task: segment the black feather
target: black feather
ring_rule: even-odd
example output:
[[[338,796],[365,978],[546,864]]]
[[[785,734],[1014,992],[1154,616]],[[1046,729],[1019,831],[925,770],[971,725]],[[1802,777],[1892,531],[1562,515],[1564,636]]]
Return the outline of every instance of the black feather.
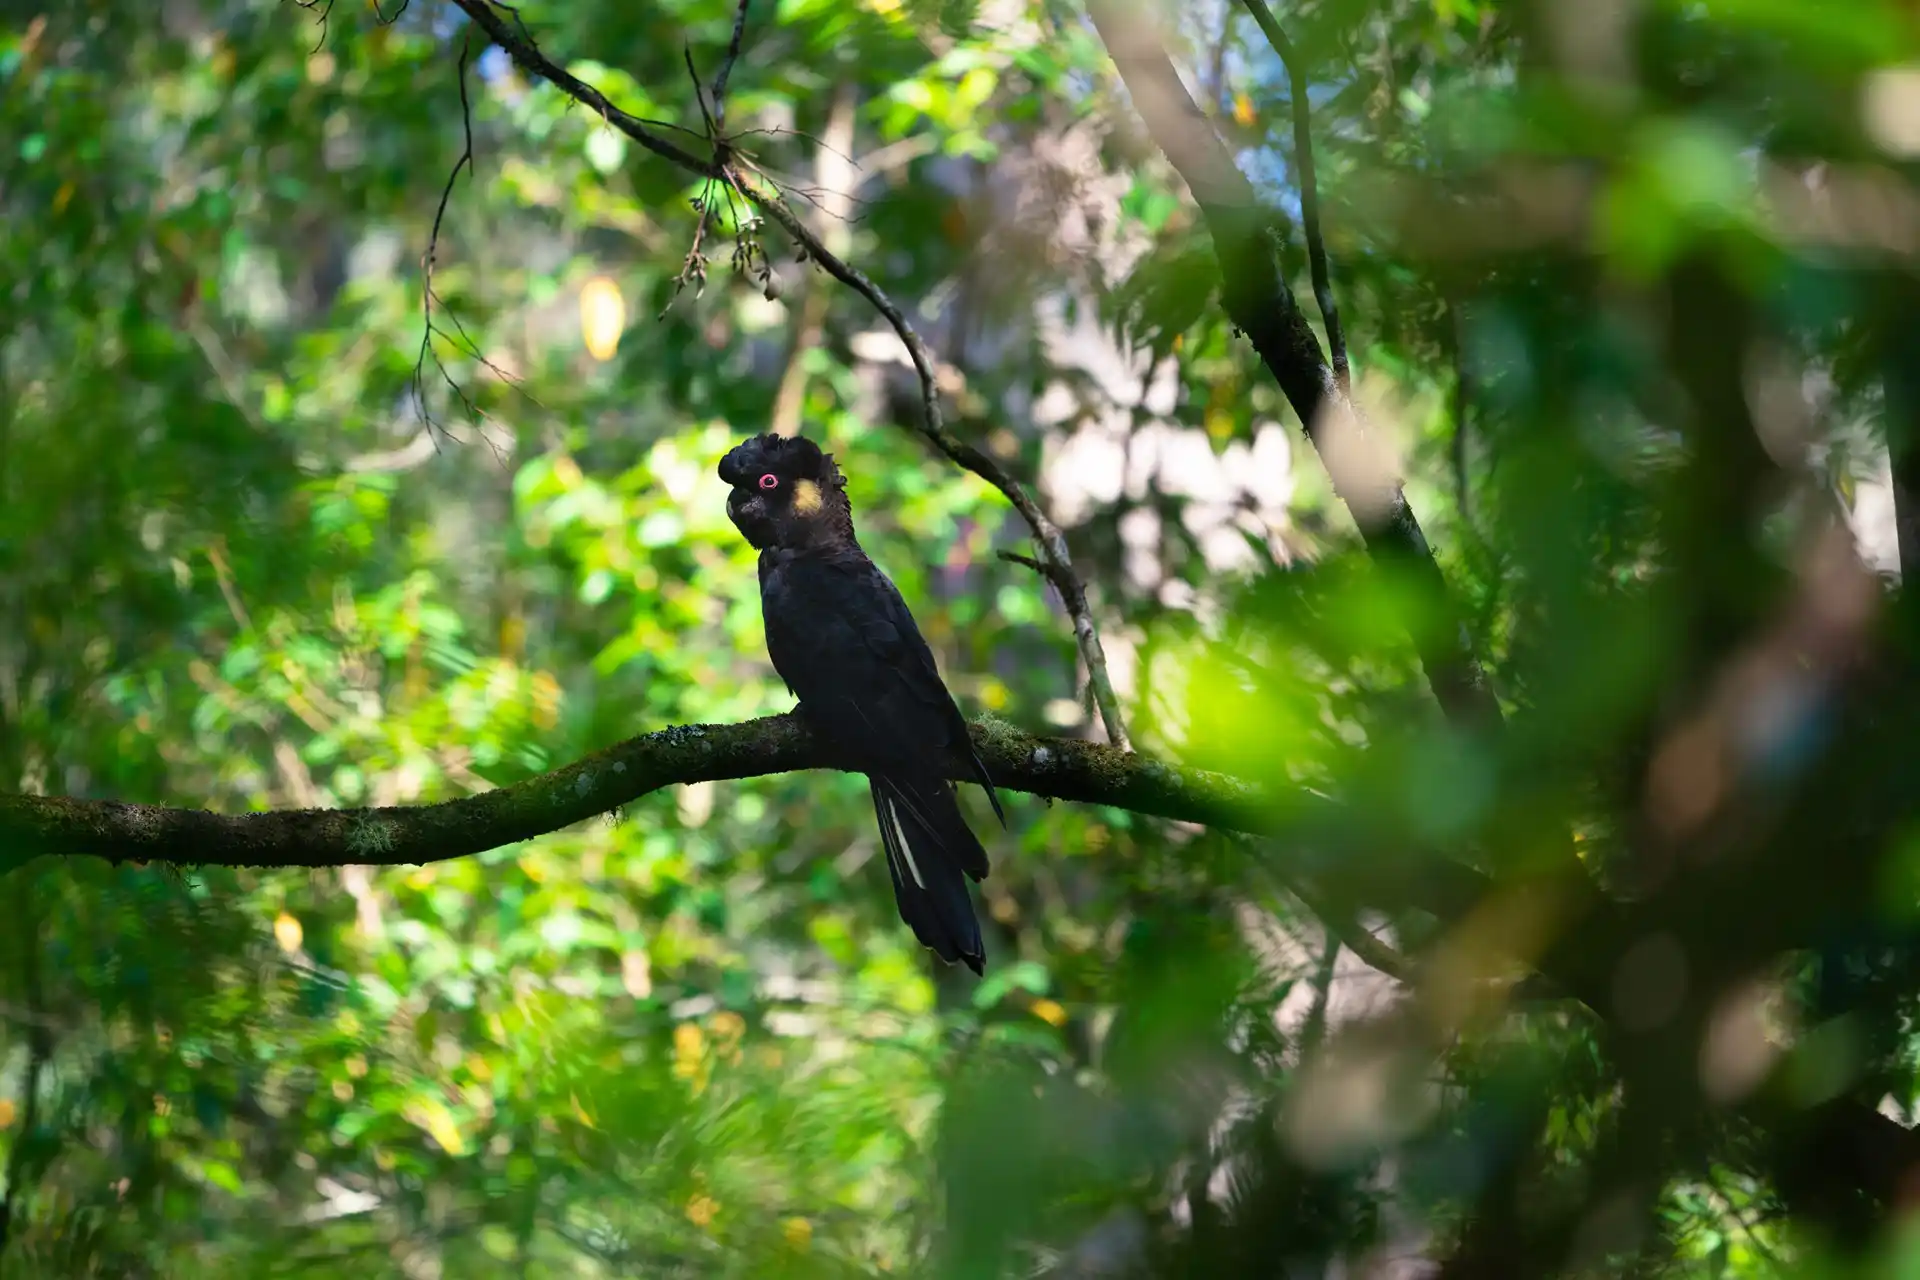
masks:
[[[811,725],[868,775],[900,913],[920,941],[945,959],[982,971],[985,950],[965,880],[981,880],[990,872],[986,852],[965,821],[947,771],[957,761],[983,786],[1003,827],[1006,821],[989,774],[971,743],[965,720],[942,681],[933,656],[898,590],[859,547],[845,503],[843,479],[831,456],[804,439],[762,435],[737,445],[721,463],[720,476],[736,489],[751,486],[769,472],[784,479],[812,479],[830,493],[816,521],[799,529],[791,516],[778,526],[759,563],[768,654]]]
[[[984,873],[985,855],[961,817],[951,795],[911,797],[892,780],[876,776],[870,780],[870,790],[900,914],[920,942],[947,963],[964,962],[977,974],[984,972],[984,946],[962,870],[978,879]],[[930,821],[924,815],[943,811],[937,800],[945,800],[946,819]],[[970,863],[983,869],[976,875]],[[971,844],[971,857],[962,851]]]
[[[783,437],[773,432],[751,438],[734,448],[720,461],[719,472],[721,479],[731,486],[750,484],[763,473],[771,472],[790,479],[804,478],[826,483],[839,483],[840,477],[831,455],[826,454],[814,443],[801,437]]]

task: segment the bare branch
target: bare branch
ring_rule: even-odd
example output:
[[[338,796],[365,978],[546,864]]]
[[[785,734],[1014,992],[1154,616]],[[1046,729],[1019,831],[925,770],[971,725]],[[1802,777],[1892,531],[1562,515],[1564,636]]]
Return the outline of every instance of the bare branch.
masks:
[[[1323,944],[1313,977],[1313,999],[1299,1037],[1302,1058],[1306,1058],[1317,1050],[1324,1038],[1327,1011],[1341,944],[1338,937],[1329,932]]]
[[[471,428],[452,424],[437,427],[426,422],[403,444],[391,448],[371,450],[346,457],[340,464],[342,474],[366,474],[404,472],[421,466],[436,456],[439,448],[436,431],[463,445],[481,439],[498,456],[506,456],[510,451],[515,437],[498,422],[482,421]]]
[[[713,81],[711,91],[713,119],[716,129],[723,129],[725,121],[725,92],[728,80],[741,51],[747,15],[751,0],[739,0],[728,48],[722,64]]]
[[[613,105],[604,95],[547,57],[522,33],[514,30],[502,15],[501,7],[486,0],[452,0],[495,44],[499,45],[523,71],[546,80],[574,100],[581,103],[646,150],[690,172],[712,178],[721,177],[718,166],[653,133],[644,122]]]
[[[457,70],[463,130],[463,149],[445,182],[432,222],[428,245],[422,260],[423,335],[414,370],[413,387],[416,404],[431,438],[433,422],[425,397],[424,374],[426,362],[431,359],[454,394],[468,405],[469,411],[477,418],[478,412],[449,373],[432,345],[436,330],[433,317],[433,274],[443,222],[456,184],[463,171],[472,172],[474,161],[472,123],[467,74],[471,59],[471,32],[462,41]]]
[[[1300,185],[1303,232],[1306,239],[1312,285],[1327,334],[1332,370],[1343,392],[1351,393],[1350,373],[1345,339],[1330,281],[1330,273],[1321,226],[1307,81],[1299,54],[1278,23],[1264,0],[1243,0],[1285,69],[1289,80],[1296,168]]]
[[[1318,920],[1330,939],[1343,945],[1365,963],[1382,973],[1411,986],[1417,979],[1415,962],[1368,930],[1344,899],[1337,901],[1324,885],[1310,875],[1276,875],[1274,883],[1297,900]],[[1235,835],[1232,839],[1271,867],[1275,865],[1274,851],[1268,842],[1243,835]]]
[[[862,296],[888,322],[903,343],[921,383],[924,418],[919,430],[948,458],[982,478],[1002,493],[1031,528],[1048,578],[1060,590],[1073,622],[1076,637],[1108,738],[1124,751],[1131,749],[1085,589],[1074,569],[1064,535],[1020,484],[997,461],[956,436],[944,423],[932,354],[901,310],[877,284],[831,251],[781,197],[779,190],[747,180],[722,142],[715,159],[703,159],[656,135],[644,123],[613,105],[605,96],[566,71],[510,26],[490,0],[452,0],[526,73],[545,79],[649,151],[694,174],[715,179],[759,208],[785,231],[827,273]]]
[[[1155,31],[1152,19],[1137,0],[1089,0],[1089,12],[1155,142],[1187,183],[1206,220],[1222,270],[1222,300],[1229,317],[1246,334],[1281,387],[1326,466],[1336,492],[1351,511],[1374,561],[1399,565],[1420,598],[1421,613],[1436,621],[1413,629],[1414,640],[1436,698],[1453,722],[1470,726],[1499,724],[1502,714],[1450,600],[1432,551],[1397,479],[1366,460],[1362,449],[1328,447],[1334,434],[1344,441],[1365,441],[1365,430],[1352,402],[1322,354],[1320,344],[1275,265],[1269,241],[1275,215],[1263,206],[1213,127],[1188,94]]]
[[[294,0],[300,7],[313,13],[315,22],[319,29],[316,44],[310,53],[317,53],[324,48],[329,29],[330,15],[334,0]]]
[[[1365,963],[1383,974],[1410,985],[1417,980],[1413,961],[1382,940],[1356,919],[1335,910],[1319,899],[1318,895],[1310,896],[1295,885],[1293,891],[1314,913],[1328,930],[1331,938],[1343,945]]]
[[[815,203],[821,237],[837,252],[849,237],[849,220],[854,202],[856,164],[850,157],[854,146],[858,85],[845,79],[835,89],[829,103],[823,136],[810,139],[815,149],[814,182],[823,197]],[[795,315],[789,349],[774,397],[769,429],[775,434],[791,438],[800,431],[810,378],[807,355],[824,340],[829,302],[829,286],[803,272],[799,279],[798,297],[791,303]]]

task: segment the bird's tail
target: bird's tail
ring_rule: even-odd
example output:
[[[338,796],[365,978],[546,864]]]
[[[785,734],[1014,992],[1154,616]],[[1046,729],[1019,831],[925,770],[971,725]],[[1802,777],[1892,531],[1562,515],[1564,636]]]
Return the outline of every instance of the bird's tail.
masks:
[[[982,879],[989,873],[986,853],[964,819],[950,784],[940,781],[921,784],[896,777],[870,777],[871,793],[900,913],[919,941],[948,963],[962,961],[977,974],[984,972],[984,946],[965,878]]]

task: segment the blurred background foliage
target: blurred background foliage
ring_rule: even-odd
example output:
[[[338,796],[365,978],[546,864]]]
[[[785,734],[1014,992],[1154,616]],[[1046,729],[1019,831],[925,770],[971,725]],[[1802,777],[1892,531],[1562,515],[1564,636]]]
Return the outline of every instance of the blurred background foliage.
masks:
[[[1838,528],[1874,570],[1896,571],[1896,474],[1914,419],[1918,26],[1910,5],[1732,0],[1309,0],[1280,12],[1308,87],[1326,232],[1357,380],[1511,720],[1500,745],[1442,723],[1425,685],[1399,579],[1370,560],[1272,379],[1219,311],[1211,242],[1078,9],[1054,0],[758,0],[726,100],[727,128],[827,242],[898,298],[942,359],[957,430],[1007,460],[1070,529],[1140,749],[1344,801],[1300,842],[1346,867],[1337,888],[1289,873],[1288,847],[1019,794],[980,895],[990,959],[983,982],[933,967],[896,918],[860,779],[823,773],[667,789],[599,821],[460,862],[297,872],[41,860],[9,871],[0,940],[4,1272],[26,1276],[477,1276],[1882,1274],[1914,1265],[1890,1203],[1802,1122],[1842,1098],[1899,1128],[1919,1102],[1905,613],[1844,628],[1848,567],[1809,552]],[[986,485],[929,454],[904,353],[866,305],[717,200],[696,246],[703,189],[474,39],[451,3],[96,2],[0,11],[0,789],[239,810],[435,801],[526,777],[638,732],[788,707],[764,657],[752,555],[725,520],[715,461],[749,431],[802,429],[841,456],[865,542],[908,597],[961,703],[1037,732],[1100,736],[1060,602],[1018,563],[1025,530]],[[544,52],[696,152],[704,126],[686,61],[711,78],[735,18],[724,0],[517,5]],[[1207,0],[1168,14],[1175,62],[1281,223],[1281,264],[1308,298],[1288,74],[1239,5]],[[1630,934],[1580,934],[1532,886],[1570,839],[1609,904],[1650,900],[1759,828],[1794,837]],[[1451,919],[1401,884],[1410,856],[1450,855],[1503,891]],[[1659,752],[1688,711],[1725,704],[1738,777]],[[1500,985],[1484,951],[1550,958],[1612,1000]],[[1741,644],[1813,595],[1793,660],[1741,685]],[[1855,699],[1834,635],[1882,655],[1871,695]],[[776,287],[730,268],[737,235],[759,235]],[[1812,892],[1782,866],[1838,868]]]

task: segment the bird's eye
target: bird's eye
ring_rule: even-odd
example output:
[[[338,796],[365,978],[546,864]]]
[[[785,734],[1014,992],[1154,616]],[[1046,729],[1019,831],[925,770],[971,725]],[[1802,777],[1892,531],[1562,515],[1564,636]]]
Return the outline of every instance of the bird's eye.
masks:
[[[779,479],[776,475],[769,473],[761,476],[758,481],[759,487],[763,490],[772,490],[778,487],[779,483]]]

